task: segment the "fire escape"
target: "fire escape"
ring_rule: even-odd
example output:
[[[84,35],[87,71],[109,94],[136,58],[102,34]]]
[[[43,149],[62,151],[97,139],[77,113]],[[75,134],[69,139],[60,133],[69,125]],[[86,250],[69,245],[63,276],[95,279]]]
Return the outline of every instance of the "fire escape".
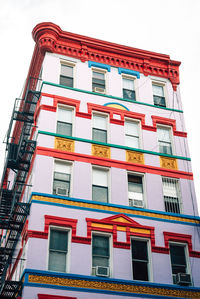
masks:
[[[28,82],[24,97],[21,99],[16,99],[10,123],[6,140],[6,158],[0,192],[0,229],[3,229],[6,234],[5,239],[1,240],[0,251],[0,298],[15,298],[20,295],[22,284],[21,282],[17,281],[8,280],[7,271],[13,260],[13,255],[18,242],[27,217],[29,213],[30,204],[28,203],[28,199],[22,202],[22,197],[26,183],[27,177],[37,142],[31,139],[31,134],[34,123],[34,114],[37,102],[40,96],[40,92],[36,90],[37,82],[38,80],[34,78],[30,78]],[[14,180],[11,187],[8,183],[5,183],[5,179],[9,171],[14,172]]]

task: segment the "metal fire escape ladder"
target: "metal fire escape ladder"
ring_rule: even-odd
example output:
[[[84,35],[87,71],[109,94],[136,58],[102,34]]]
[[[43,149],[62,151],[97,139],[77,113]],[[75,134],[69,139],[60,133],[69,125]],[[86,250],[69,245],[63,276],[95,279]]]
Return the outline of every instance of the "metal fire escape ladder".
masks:
[[[30,203],[21,202],[21,197],[25,186],[28,173],[37,142],[30,138],[34,122],[34,114],[37,103],[40,97],[40,92],[36,90],[38,79],[30,78],[28,84],[25,95],[23,99],[16,99],[8,131],[6,143],[6,161],[0,191],[0,229],[7,230],[5,240],[2,241],[0,247],[0,298],[16,298],[20,293],[22,286],[21,282],[17,281],[6,280],[7,278],[7,270],[12,263],[14,251],[18,242],[27,217],[29,213]],[[4,179],[8,169],[15,171],[15,179],[10,190],[9,186],[5,186]],[[18,130],[16,133],[16,127]]]

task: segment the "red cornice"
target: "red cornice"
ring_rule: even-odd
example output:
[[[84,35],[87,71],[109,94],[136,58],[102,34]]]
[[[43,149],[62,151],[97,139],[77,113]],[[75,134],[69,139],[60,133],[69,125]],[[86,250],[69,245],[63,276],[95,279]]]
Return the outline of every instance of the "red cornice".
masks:
[[[41,53],[52,52],[77,58],[84,62],[90,60],[108,64],[117,67],[121,67],[135,70],[140,72],[147,76],[147,75],[151,75],[166,78],[170,80],[175,91],[179,82],[179,68],[180,62],[171,60],[169,55],[161,54],[130,47],[109,42],[64,31],[58,26],[49,22],[44,22],[35,26],[32,32],[33,38],[39,48]]]

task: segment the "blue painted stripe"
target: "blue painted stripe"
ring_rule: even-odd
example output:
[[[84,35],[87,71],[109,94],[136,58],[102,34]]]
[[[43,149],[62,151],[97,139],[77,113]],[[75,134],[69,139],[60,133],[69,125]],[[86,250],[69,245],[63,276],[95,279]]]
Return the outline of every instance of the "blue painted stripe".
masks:
[[[135,76],[139,79],[140,77],[140,73],[136,71],[128,69],[122,68],[118,68],[118,73],[121,74],[123,73]]]
[[[186,218],[188,219],[200,221],[200,217],[198,216],[193,216],[184,214],[180,214],[165,212],[163,212],[155,210],[140,208],[136,208],[123,205],[108,203],[101,203],[97,201],[87,200],[78,198],[62,196],[52,194],[36,192],[32,192],[31,195],[31,197],[35,195],[38,196],[50,197],[55,198],[67,200],[71,200],[77,202],[83,202],[85,203],[98,205],[102,206],[102,205],[110,207],[121,208],[135,211],[139,211],[157,214],[160,215],[172,216],[182,218]]]
[[[100,68],[105,69],[109,72],[111,71],[111,67],[109,65],[101,63],[90,61],[88,61],[88,66],[91,67],[96,67]]]
[[[115,104],[116,105],[118,105],[124,108],[128,111],[130,111],[130,109],[128,109],[125,105],[117,103],[118,102],[110,102],[105,104],[102,106],[107,106]]]
[[[155,288],[163,288],[175,290],[181,290],[183,291],[187,289],[189,291],[196,292],[200,291],[200,287],[188,287],[170,284],[164,284],[151,282],[139,281],[127,280],[123,279],[111,278],[103,278],[95,276],[82,275],[80,274],[66,273],[56,272],[41,270],[27,268],[27,269],[24,270],[24,274],[31,274],[55,277],[76,279],[83,280],[93,281],[110,283],[119,284],[124,284],[136,286],[143,286]]]

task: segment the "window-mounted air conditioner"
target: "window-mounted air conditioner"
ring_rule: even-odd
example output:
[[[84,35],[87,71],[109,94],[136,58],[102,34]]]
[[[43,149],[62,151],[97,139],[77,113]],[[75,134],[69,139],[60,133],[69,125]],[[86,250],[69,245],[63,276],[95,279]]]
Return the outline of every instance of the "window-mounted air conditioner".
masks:
[[[109,275],[109,267],[97,266],[96,267],[96,276],[101,276],[108,277]]]
[[[68,194],[68,192],[69,190],[65,188],[57,187],[56,190],[56,195],[67,196]]]
[[[144,206],[144,201],[143,200],[133,199],[129,199],[129,202],[130,206],[134,207],[143,208]]]
[[[181,285],[191,285],[191,275],[186,273],[177,273],[175,276],[175,283]]]
[[[95,87],[94,88],[94,92],[101,93],[101,94],[105,94],[105,88]]]

